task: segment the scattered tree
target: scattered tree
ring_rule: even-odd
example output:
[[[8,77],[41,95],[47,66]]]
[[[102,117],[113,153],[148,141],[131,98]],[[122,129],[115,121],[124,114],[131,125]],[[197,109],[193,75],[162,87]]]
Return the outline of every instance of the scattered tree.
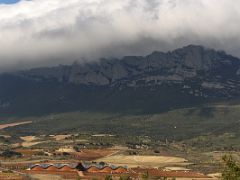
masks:
[[[224,164],[224,168],[222,174],[222,176],[223,180],[240,180],[240,165],[235,161],[231,155],[229,156],[225,155],[223,158]]]
[[[38,152],[33,155],[40,156],[44,156],[46,154],[42,151],[40,151]]]
[[[99,165],[104,166],[107,164],[104,162],[99,162]]]
[[[131,177],[127,175],[125,176],[120,176],[119,180],[131,180]]]
[[[81,152],[80,148],[77,146],[73,146],[73,149],[77,152]]]
[[[70,156],[71,154],[67,152],[63,152],[62,155],[65,156]]]
[[[105,177],[105,180],[113,180],[112,176],[110,175],[109,175]]]
[[[142,179],[144,180],[148,180],[149,179],[149,175],[148,171],[142,175]]]

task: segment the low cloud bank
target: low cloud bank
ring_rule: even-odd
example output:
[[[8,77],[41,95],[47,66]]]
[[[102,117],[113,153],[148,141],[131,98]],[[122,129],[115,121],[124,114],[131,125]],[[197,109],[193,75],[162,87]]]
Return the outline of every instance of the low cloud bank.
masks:
[[[69,0],[65,1],[59,0],[35,0],[29,1],[23,0],[18,3],[11,5],[0,5],[0,65],[2,68],[50,65],[64,63],[71,63],[75,60],[96,60],[102,57],[120,57],[126,55],[143,55],[155,50],[167,51],[189,44],[200,44],[208,47],[225,50],[227,52],[240,57],[240,38],[239,34],[240,24],[240,1],[232,0],[126,0]]]

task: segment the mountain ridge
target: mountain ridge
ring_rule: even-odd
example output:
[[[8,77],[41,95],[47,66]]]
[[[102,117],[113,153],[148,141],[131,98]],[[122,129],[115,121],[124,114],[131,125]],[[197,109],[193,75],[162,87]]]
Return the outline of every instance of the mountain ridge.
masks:
[[[64,65],[48,68],[38,68],[0,75],[0,84],[2,88],[0,90],[0,113],[6,114],[12,112],[20,113],[24,112],[39,113],[46,113],[76,110],[119,111],[125,110],[132,111],[142,111],[146,112],[157,111],[162,111],[179,107],[186,107],[214,101],[229,100],[240,97],[240,60],[222,51],[204,48],[203,46],[191,45],[165,53],[156,51],[146,56],[126,56],[121,59],[102,59],[96,63]]]
[[[98,62],[81,64],[76,63],[72,65],[65,65],[49,68],[37,68],[26,71],[22,71],[19,75],[35,78],[39,78],[54,79],[60,81],[66,81],[77,84],[96,85],[108,85],[116,81],[126,78],[130,76],[141,75],[144,73],[148,73],[152,74],[159,70],[163,71],[157,73],[161,74],[168,69],[167,73],[178,75],[183,78],[190,78],[196,76],[198,71],[207,71],[219,65],[227,65],[232,64],[237,76],[240,72],[240,61],[239,59],[229,55],[222,51],[216,51],[212,49],[207,49],[202,46],[190,45],[179,49],[165,53],[157,51],[155,51],[149,55],[145,56],[126,56],[121,59],[102,59]]]

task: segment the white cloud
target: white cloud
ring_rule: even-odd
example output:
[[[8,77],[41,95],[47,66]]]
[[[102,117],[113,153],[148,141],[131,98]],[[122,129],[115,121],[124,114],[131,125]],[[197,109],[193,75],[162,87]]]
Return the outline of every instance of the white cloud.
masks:
[[[240,1],[234,0],[69,0],[65,1],[59,0],[40,0],[24,1],[13,5],[0,5],[0,66],[20,65],[23,62],[32,65],[42,65],[46,63],[54,64],[63,63],[70,63],[75,59],[85,58],[92,59],[103,57],[119,56],[135,54],[145,54],[155,50],[167,50],[179,47],[188,44],[201,44],[206,46],[225,50],[240,57],[240,38],[239,34],[240,24]]]

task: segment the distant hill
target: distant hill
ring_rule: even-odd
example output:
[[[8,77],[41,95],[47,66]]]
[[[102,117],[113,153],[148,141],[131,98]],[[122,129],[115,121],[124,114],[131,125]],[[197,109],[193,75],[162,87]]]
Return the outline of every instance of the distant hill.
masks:
[[[223,52],[205,48],[201,46],[191,45],[166,53],[156,51],[144,57],[140,56],[128,56],[121,59],[102,59],[94,63],[75,63],[71,65],[53,67],[39,68],[11,73],[0,74],[0,116],[18,116],[41,115],[52,113],[74,111],[122,112],[129,113],[144,113],[144,114],[168,111],[172,109],[195,106],[213,102],[235,100],[240,97],[240,60]]]

